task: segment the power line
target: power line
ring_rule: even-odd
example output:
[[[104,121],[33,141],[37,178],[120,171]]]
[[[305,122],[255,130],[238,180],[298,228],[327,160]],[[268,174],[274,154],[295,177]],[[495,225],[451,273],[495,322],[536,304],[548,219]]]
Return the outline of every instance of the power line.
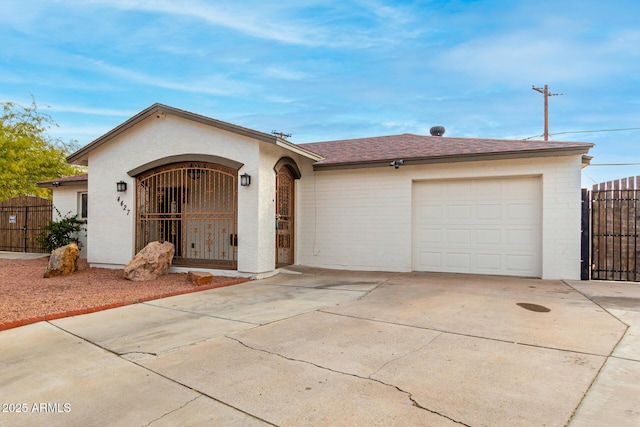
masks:
[[[623,131],[630,130],[640,130],[640,128],[621,128],[619,129],[596,130],[578,131],[571,131],[561,132],[550,134],[552,135],[556,135],[572,133],[584,133],[605,132]]]
[[[549,136],[566,134],[581,133],[586,133],[609,132],[626,131],[631,130],[640,130],[640,126],[635,128],[624,128],[614,129],[594,130],[572,131],[558,132],[554,133],[550,133]],[[542,134],[524,138],[523,139],[523,140],[527,140],[538,137],[545,136]]]
[[[592,180],[594,184],[598,184],[599,183],[595,180],[583,170],[582,169],[582,173],[587,177]]]
[[[589,166],[640,166],[640,163],[620,163],[616,164],[612,163],[610,164],[589,164]]]

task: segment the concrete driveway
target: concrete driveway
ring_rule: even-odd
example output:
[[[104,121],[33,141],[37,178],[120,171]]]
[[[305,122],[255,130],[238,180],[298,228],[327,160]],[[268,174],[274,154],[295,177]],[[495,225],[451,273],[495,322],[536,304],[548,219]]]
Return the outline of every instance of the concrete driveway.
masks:
[[[34,324],[0,333],[0,425],[85,425],[164,426],[181,425],[376,426],[489,426],[640,425],[640,285],[551,281],[497,277],[417,273],[410,274],[343,272],[298,268],[295,274],[281,274],[267,279],[75,317]]]

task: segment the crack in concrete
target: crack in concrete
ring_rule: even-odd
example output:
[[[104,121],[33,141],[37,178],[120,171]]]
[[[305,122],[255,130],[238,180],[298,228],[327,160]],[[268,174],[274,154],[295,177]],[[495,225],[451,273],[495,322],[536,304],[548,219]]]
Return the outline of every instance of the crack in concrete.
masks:
[[[182,409],[188,405],[201,397],[201,395],[199,395],[186,402],[181,406],[168,412],[153,420],[143,426],[143,427],[147,427],[165,417],[173,413]]]
[[[615,359],[627,361],[632,362],[640,362],[640,359],[635,359],[627,357],[617,356],[613,355],[609,358]]]
[[[352,289],[337,287],[328,287],[324,288],[315,286],[289,285],[275,285],[275,284],[271,286],[286,288],[306,289],[310,290],[334,291],[345,291],[361,293],[365,294],[369,292],[368,290],[364,289]],[[338,285],[341,286],[347,286],[345,285]],[[372,282],[371,285],[375,285]]]
[[[144,370],[150,372],[175,384],[188,389],[198,394],[196,398],[203,396],[255,419],[261,421],[270,426],[280,427],[260,417],[216,398],[200,390],[194,388],[177,380],[145,366],[133,360],[127,359],[110,349],[83,337],[52,323],[47,321],[52,326],[62,331],[87,343],[103,350],[117,357],[122,360],[127,362]]]
[[[133,351],[120,353],[113,351],[113,353],[118,355],[119,356],[125,356],[133,354],[138,354],[154,356],[158,356],[158,354],[157,353],[141,351]]]
[[[617,320],[619,322],[627,327],[624,333],[612,351],[613,352],[629,329],[630,325],[625,322],[621,319],[612,313],[605,307],[596,301],[595,301],[586,294],[574,287],[569,283],[563,280],[562,282],[569,287],[581,295],[592,303],[599,307],[610,316]]]
[[[476,335],[427,327],[382,320],[341,313],[337,313],[329,311],[325,311],[325,309],[319,309],[318,312],[361,320],[376,322],[393,325],[419,329],[465,337],[473,338],[504,343],[551,350],[605,358],[610,356],[577,350],[573,350],[564,348],[552,347],[542,345],[497,338]]]
[[[383,369],[389,364],[406,357],[419,351],[420,351],[430,344],[438,338],[445,334],[444,333],[440,333],[431,339],[426,343],[418,348],[390,360],[386,362],[380,367],[370,374],[369,377],[373,376]]]
[[[257,326],[261,325],[256,323],[219,316],[217,316],[205,313],[191,311],[187,310],[183,310],[171,307],[168,307],[147,302],[141,303],[142,304],[157,308],[165,309],[184,313],[202,317],[208,317],[226,321],[242,323]]]
[[[385,386],[393,388],[406,395],[414,407],[447,419],[457,424],[467,427],[471,427],[471,426],[460,421],[454,419],[446,415],[425,407],[418,403],[411,393],[395,385],[387,383],[375,378],[370,377],[365,377],[352,373],[335,370],[309,361],[288,357],[282,354],[258,348],[253,347],[238,339],[227,335],[226,337],[237,342],[246,348],[279,357],[283,359],[295,362],[303,363],[325,370],[339,374],[349,376],[363,380],[369,380]]]

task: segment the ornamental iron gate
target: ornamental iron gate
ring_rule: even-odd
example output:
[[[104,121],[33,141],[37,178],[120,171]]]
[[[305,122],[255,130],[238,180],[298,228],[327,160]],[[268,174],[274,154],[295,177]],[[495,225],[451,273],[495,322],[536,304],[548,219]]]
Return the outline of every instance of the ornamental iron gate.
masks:
[[[276,267],[280,267],[293,264],[294,262],[294,242],[293,238],[294,228],[294,178],[291,172],[287,166],[283,166],[278,172],[276,176]]]
[[[42,232],[43,228],[49,224],[52,219],[52,201],[44,198],[29,196],[20,196],[0,202],[0,251],[25,252],[44,253],[48,252],[37,240],[38,235]]]
[[[594,185],[590,197],[591,207],[591,279],[598,280],[640,281],[640,243],[639,239],[640,229],[640,177],[631,177]]]
[[[161,166],[137,176],[136,195],[136,253],[153,241],[169,241],[175,245],[174,265],[232,269],[237,269],[237,170],[223,165],[203,162],[184,162]]]

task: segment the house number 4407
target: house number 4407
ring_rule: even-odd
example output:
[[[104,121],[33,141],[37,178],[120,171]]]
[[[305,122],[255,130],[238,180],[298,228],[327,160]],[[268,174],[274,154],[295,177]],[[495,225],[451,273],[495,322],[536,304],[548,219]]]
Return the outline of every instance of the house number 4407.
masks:
[[[125,211],[126,211],[128,216],[130,213],[130,208],[124,203],[124,199],[123,201],[120,196],[118,196],[117,200],[122,208],[124,212]]]

